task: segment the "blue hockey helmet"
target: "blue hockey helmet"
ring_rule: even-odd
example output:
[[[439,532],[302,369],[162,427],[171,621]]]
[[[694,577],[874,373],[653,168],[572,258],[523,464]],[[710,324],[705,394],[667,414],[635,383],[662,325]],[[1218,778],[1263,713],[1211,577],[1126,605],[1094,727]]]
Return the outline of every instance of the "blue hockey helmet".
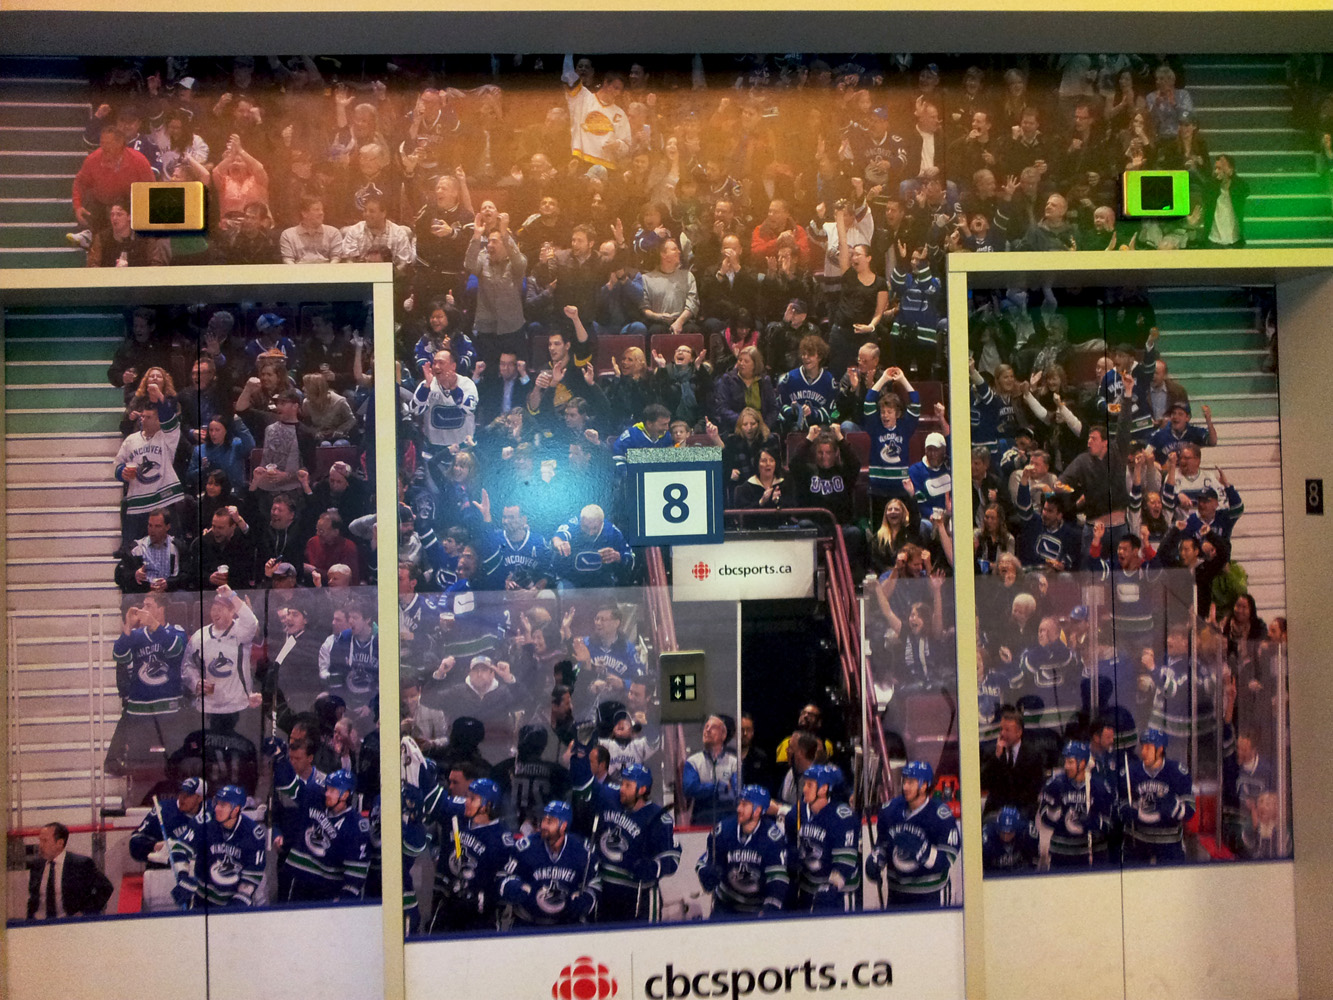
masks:
[[[1073,758],[1080,761],[1087,762],[1090,756],[1090,748],[1088,742],[1077,740],[1071,740],[1066,742],[1062,752],[1062,759]]]
[[[1001,809],[996,821],[997,829],[1002,833],[1018,833],[1024,826],[1024,819],[1016,806],[1006,806]]]
[[[828,786],[831,794],[842,784],[842,774],[840,769],[834,765],[824,764],[816,764],[806,769],[802,776],[802,781],[813,781],[817,788],[821,786]]]
[[[247,800],[247,793],[240,787],[233,784],[228,784],[215,793],[214,798],[215,804],[219,802],[227,803],[238,807],[244,806]]]
[[[203,778],[197,777],[188,777],[182,780],[178,789],[180,793],[188,795],[201,795],[205,794],[205,786]]]
[[[649,790],[652,786],[652,773],[645,765],[635,762],[622,767],[620,775],[622,781],[628,780],[633,782],[641,789]]]
[[[1164,749],[1168,746],[1168,737],[1166,733],[1155,727],[1150,727],[1145,730],[1140,738],[1141,743],[1155,746]]]
[[[902,778],[916,780],[925,787],[933,785],[933,768],[928,762],[921,760],[907,762],[902,771]]]
[[[488,778],[478,778],[469,783],[468,790],[483,800],[491,809],[501,802],[502,794],[496,782]]]
[[[562,800],[552,800],[545,805],[543,812],[543,816],[550,816],[555,818],[561,822],[567,824],[571,822],[573,817],[572,809],[570,805]]]
[[[771,796],[768,790],[760,784],[749,784],[741,787],[739,798],[752,804],[762,812],[767,812],[771,802]]]
[[[352,793],[356,791],[356,779],[354,774],[346,769],[340,769],[328,775],[325,786],[341,791]]]

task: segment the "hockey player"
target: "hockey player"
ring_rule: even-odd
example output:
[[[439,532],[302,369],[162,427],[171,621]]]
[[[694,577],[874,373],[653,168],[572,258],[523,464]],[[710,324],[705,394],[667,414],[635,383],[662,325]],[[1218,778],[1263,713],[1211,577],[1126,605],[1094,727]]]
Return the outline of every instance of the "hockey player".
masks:
[[[167,868],[165,857],[170,841],[178,837],[194,821],[203,822],[202,806],[204,799],[204,781],[197,777],[190,777],[181,781],[176,797],[158,800],[154,795],[153,806],[130,837],[129,848],[133,860],[146,863],[150,870]]]
[[[501,791],[496,783],[487,777],[469,782],[466,796],[459,798],[447,796],[439,785],[426,796],[426,819],[440,822],[443,834],[435,878],[435,907],[426,931],[436,933],[453,931],[494,929],[499,882],[514,846],[514,839],[495,817],[502,807]]]
[[[706,850],[695,865],[701,887],[712,895],[712,915],[714,919],[732,916],[761,916],[782,911],[789,889],[786,839],[781,829],[766,816],[771,800],[766,787],[752,784],[741,789],[734,816],[722,819],[709,834]]]
[[[1108,859],[1107,838],[1114,802],[1114,793],[1101,773],[1089,767],[1090,749],[1087,742],[1071,739],[1062,750],[1063,771],[1056,773],[1045,785],[1038,803],[1037,822],[1043,842],[1049,834],[1049,846],[1042,851],[1053,867],[1087,867],[1105,863]]]
[[[210,718],[206,720],[211,726],[222,720],[227,731],[234,731],[236,722],[246,709],[259,709],[263,696],[255,686],[251,661],[251,648],[260,625],[253,611],[228,585],[218,588],[210,606],[210,624],[198,630],[189,640],[183,667],[185,687],[196,694],[195,708]]]
[[[600,885],[596,856],[590,845],[568,829],[572,814],[570,805],[554,799],[544,808],[539,837],[525,836],[514,842],[500,882],[500,897],[512,906],[515,921],[522,925],[552,926],[587,921],[596,910]]]
[[[960,838],[957,823],[947,804],[932,799],[933,769],[929,763],[920,760],[907,763],[902,771],[902,794],[892,799],[881,809],[877,819],[877,846],[866,861],[866,876],[877,882],[882,873],[886,877],[889,904],[942,906],[948,903],[950,869],[959,852]]]
[[[361,899],[369,867],[368,854],[369,822],[352,806],[357,781],[352,773],[344,769],[331,773],[323,785],[298,781],[285,748],[279,739],[265,740],[265,748],[274,758],[274,781],[276,788],[294,796],[300,813],[300,827],[295,842],[285,844],[288,853],[280,873],[280,897],[287,901],[345,901]]]
[[[166,623],[166,597],[160,593],[144,594],[142,606],[126,608],[120,637],[113,644],[117,690],[122,702],[122,712],[107,751],[106,769],[110,774],[125,775],[143,768],[154,755],[172,751],[181,744],[182,659],[187,645],[186,633],[180,627]]]
[[[1030,870],[1035,862],[1038,854],[1038,839],[1033,830],[1033,824],[1023,818],[1016,806],[1005,806],[994,819],[984,824],[982,834],[982,855],[984,872],[1008,873]]]
[[[789,863],[795,872],[797,894],[795,908],[802,911],[831,912],[850,910],[860,887],[860,861],[858,847],[861,828],[856,815],[848,804],[835,800],[843,780],[841,770],[834,765],[816,764],[805,769],[801,779],[801,800],[785,816],[785,830],[789,847]]]
[[[1138,760],[1130,760],[1125,775],[1126,797],[1119,805],[1120,817],[1125,826],[1125,863],[1157,864],[1185,861],[1182,839],[1184,824],[1193,817],[1195,809],[1191,780],[1184,765],[1166,758],[1167,734],[1151,726],[1140,737]]]
[[[172,864],[177,873],[177,886],[172,895],[184,910],[200,906],[250,907],[261,901],[254,898],[265,871],[267,830],[242,813],[247,797],[243,789],[235,785],[227,785],[218,791],[213,799],[211,816],[203,823],[192,825],[182,837],[173,841],[171,852]]]
[[[675,839],[672,813],[649,801],[652,785],[652,774],[645,765],[634,763],[622,768],[618,805],[602,810],[595,819],[598,828],[594,840],[603,886],[599,915],[601,922],[624,921],[656,923],[660,917],[660,899],[659,880],[676,872],[680,858],[680,848]]]

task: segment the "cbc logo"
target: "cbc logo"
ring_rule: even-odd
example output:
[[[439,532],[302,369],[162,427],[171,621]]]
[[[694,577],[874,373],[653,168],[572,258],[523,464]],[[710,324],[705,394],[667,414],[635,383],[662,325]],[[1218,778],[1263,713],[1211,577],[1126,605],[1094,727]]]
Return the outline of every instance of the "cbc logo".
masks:
[[[698,581],[703,582],[708,578],[711,572],[709,565],[701,560],[692,567],[691,572],[694,578]]]
[[[563,969],[552,987],[551,994],[555,1000],[609,1000],[618,994],[618,985],[607,967],[586,956],[582,956]]]

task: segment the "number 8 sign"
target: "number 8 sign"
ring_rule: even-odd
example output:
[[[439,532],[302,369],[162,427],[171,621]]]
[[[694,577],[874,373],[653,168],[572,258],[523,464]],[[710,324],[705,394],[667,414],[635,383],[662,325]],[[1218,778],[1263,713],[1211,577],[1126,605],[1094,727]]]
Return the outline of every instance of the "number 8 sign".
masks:
[[[719,544],[723,537],[723,506],[721,449],[713,446],[664,449],[631,449],[627,454],[628,485],[633,499],[634,522],[626,532],[632,545]]]

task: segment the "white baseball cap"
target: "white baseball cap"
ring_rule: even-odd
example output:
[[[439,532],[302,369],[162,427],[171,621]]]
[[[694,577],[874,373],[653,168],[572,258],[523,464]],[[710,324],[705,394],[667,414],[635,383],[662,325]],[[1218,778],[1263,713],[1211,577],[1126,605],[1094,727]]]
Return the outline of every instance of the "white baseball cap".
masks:
[[[940,432],[932,432],[926,437],[924,447],[929,448],[935,447],[942,448],[947,448],[947,443],[945,438]]]

